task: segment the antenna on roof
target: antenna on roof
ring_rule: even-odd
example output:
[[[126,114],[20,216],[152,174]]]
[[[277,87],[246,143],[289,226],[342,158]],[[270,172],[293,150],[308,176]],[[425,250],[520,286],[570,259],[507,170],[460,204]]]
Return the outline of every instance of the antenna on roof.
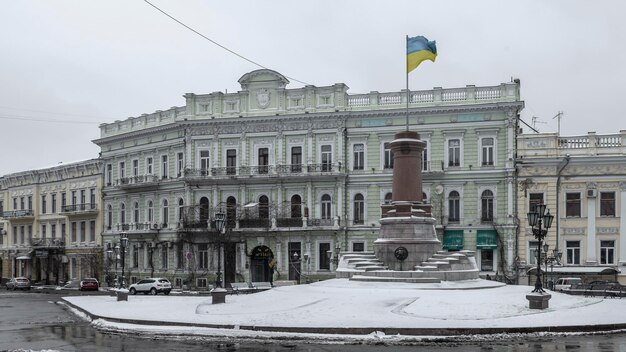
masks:
[[[536,129],[536,124],[539,123],[546,124],[546,122],[540,121],[538,121],[539,117],[533,116],[532,118],[532,122],[531,122],[533,129]]]
[[[560,122],[563,115],[563,113],[562,111],[558,111],[558,112],[553,118],[553,119],[557,118],[557,136],[560,136]]]

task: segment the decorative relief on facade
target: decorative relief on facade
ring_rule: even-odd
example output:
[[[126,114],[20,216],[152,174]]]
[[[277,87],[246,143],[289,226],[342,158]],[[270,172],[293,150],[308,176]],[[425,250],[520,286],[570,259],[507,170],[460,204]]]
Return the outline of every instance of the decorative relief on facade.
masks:
[[[594,182],[588,182],[587,185],[586,184],[588,190],[592,190],[597,189],[597,184]]]
[[[620,183],[618,182],[605,182],[603,183],[598,183],[598,186],[597,184],[598,189],[616,189],[620,187]]]
[[[584,235],[586,230],[585,228],[563,228],[563,233],[566,235]]]
[[[585,185],[584,184],[574,183],[568,183],[563,185],[563,188],[567,190],[579,190],[584,189]]]
[[[233,139],[226,139],[222,141],[222,144],[225,146],[239,146],[240,142],[239,140]]]
[[[596,229],[596,233],[599,234],[619,234],[620,232],[618,227],[599,227],[597,228]]]
[[[620,187],[620,191],[625,192],[626,192],[626,182],[620,182],[619,187]]]
[[[320,136],[319,139],[319,141],[323,142],[328,141],[332,141],[334,140],[334,136]]]
[[[450,122],[455,123],[459,120],[458,119],[457,116],[451,116],[450,118]]]
[[[421,117],[417,117],[417,123],[420,124],[424,124],[425,122],[425,118],[420,116]]]
[[[204,141],[198,141],[197,143],[197,147],[210,147],[210,141],[202,140]]]
[[[533,139],[527,141],[527,148],[531,149],[538,148],[546,148],[547,144],[545,139]]]
[[[291,137],[288,139],[288,143],[291,144],[300,144],[304,143],[304,138],[300,137]]]
[[[266,109],[270,104],[270,92],[268,89],[264,88],[258,91],[256,97],[258,106],[262,109]]]

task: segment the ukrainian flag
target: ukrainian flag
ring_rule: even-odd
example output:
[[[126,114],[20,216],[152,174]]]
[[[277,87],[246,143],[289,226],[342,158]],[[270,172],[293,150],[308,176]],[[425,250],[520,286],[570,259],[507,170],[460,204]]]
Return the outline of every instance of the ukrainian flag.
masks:
[[[436,45],[436,41],[429,41],[423,36],[417,36],[411,38],[407,36],[407,74],[416,68],[417,68],[420,63],[425,60],[429,60],[434,62],[437,55]]]

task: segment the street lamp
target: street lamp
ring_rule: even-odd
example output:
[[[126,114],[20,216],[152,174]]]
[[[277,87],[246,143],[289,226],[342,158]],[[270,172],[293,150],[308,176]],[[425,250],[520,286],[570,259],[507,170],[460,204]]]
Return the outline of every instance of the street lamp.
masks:
[[[122,255],[121,257],[122,265],[121,282],[120,287],[123,288],[125,287],[124,273],[125,265],[125,252],[126,248],[128,245],[128,237],[127,233],[122,232],[121,234],[120,232],[120,250]]]
[[[540,204],[535,207],[535,211],[527,213],[528,223],[531,226],[534,237],[538,240],[537,251],[537,278],[535,284],[535,289],[531,292],[536,293],[545,293],[542,287],[541,277],[541,259],[542,241],[547,234],[548,230],[551,226],[554,218],[550,213],[544,214],[546,210],[546,205]]]
[[[549,246],[546,242],[543,246],[545,256],[544,260],[545,260],[546,273],[548,270],[548,265],[550,265],[550,278],[551,278],[550,282],[553,282],[553,267],[555,263],[559,265],[562,256],[562,252],[557,249],[553,249],[549,255]],[[553,286],[548,285],[547,275],[544,275],[544,285],[547,285],[552,291]]]
[[[106,263],[106,267],[105,280],[107,284],[107,286],[110,286],[111,282],[110,281],[110,276],[111,262],[113,254],[113,249],[112,251],[111,243],[107,243],[107,248],[105,252],[107,262]]]
[[[222,233],[224,229],[225,225],[225,217],[226,219],[225,213],[219,212],[215,214],[215,227],[217,232],[218,248],[218,268],[216,282],[216,287],[222,288],[221,257],[221,252],[222,242],[224,234]]]

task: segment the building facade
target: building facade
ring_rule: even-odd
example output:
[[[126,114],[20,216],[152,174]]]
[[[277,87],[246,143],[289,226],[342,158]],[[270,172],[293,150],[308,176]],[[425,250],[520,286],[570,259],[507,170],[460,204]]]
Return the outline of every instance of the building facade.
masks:
[[[186,105],[101,125],[101,137],[94,142],[101,147],[103,186],[104,247],[114,253],[122,233],[130,242],[120,256],[111,255],[104,271],[119,273],[122,259],[130,283],[144,276],[167,276],[178,287],[206,287],[216,281],[218,271],[226,282],[287,280],[304,281],[334,277],[332,262],[338,251],[370,251],[379,232],[380,205],[391,198],[393,156],[388,146],[395,132],[408,128],[417,131],[427,144],[423,157],[424,197],[432,202],[444,248],[479,250],[477,257],[483,273],[509,273],[512,267],[517,229],[514,213],[516,192],[514,163],[518,115],[522,107],[518,81],[492,86],[407,92],[349,94],[346,84],[288,89],[288,80],[277,72],[263,69],[247,73],[239,81],[242,90],[236,93],[185,94]],[[226,229],[221,233],[215,230],[216,213],[226,216]]]
[[[626,211],[623,207],[626,203],[626,130],[618,134],[601,135],[591,132],[586,135],[565,137],[550,133],[520,135],[518,143],[518,183],[520,194],[518,205],[520,216],[520,235],[518,243],[518,253],[522,269],[537,265],[537,253],[536,242],[524,216],[537,204],[545,204],[555,219],[545,240],[549,246],[548,256],[542,254],[543,262],[556,248],[561,254],[560,266],[553,263],[547,270],[548,278],[555,279],[562,276],[577,276],[589,281],[596,279],[618,279],[625,284],[624,273],[618,273],[626,263]]]
[[[28,277],[33,281],[48,284],[63,284],[68,280],[86,277],[100,277],[102,265],[101,235],[102,230],[101,209],[101,188],[102,176],[99,159],[92,160],[6,175],[0,179],[0,229],[2,240],[0,244],[1,271],[3,278],[22,276]]]

